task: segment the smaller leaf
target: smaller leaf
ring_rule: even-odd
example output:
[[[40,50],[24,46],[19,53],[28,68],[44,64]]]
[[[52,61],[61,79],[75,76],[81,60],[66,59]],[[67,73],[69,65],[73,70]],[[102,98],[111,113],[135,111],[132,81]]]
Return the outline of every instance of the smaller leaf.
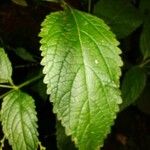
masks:
[[[0,83],[11,82],[12,82],[11,75],[12,77],[12,68],[11,63],[8,57],[3,48],[0,48]]]
[[[118,38],[123,38],[131,34],[135,29],[141,25],[142,21],[142,20],[141,16],[139,12],[129,1],[123,0],[101,0],[95,5],[94,10],[94,14],[101,18],[111,27],[112,31],[116,34]]]
[[[28,6],[27,2],[25,1],[27,0],[10,0],[13,2],[18,5],[24,6]]]
[[[18,90],[11,93],[4,97],[2,105],[1,116],[2,125],[5,136],[8,140],[13,150],[36,150],[38,145],[38,139],[37,124],[37,120],[34,102],[32,97],[27,94],[22,92]]]
[[[140,49],[142,53],[144,58],[143,57],[144,60],[148,58],[149,56],[150,58],[150,41],[149,43],[150,39],[150,24],[149,26],[150,22],[150,16],[146,19],[145,19],[143,27],[143,30],[141,34],[140,41]]]
[[[66,135],[65,130],[65,129],[61,124],[59,121],[57,121],[56,126],[56,131],[57,145],[58,150],[77,150],[75,147],[74,143],[71,141],[71,137]]]
[[[33,62],[37,62],[36,61],[31,53],[26,50],[27,49],[22,48],[18,48],[13,51],[17,54],[15,55],[17,55],[24,60]]]
[[[123,102],[121,106],[121,109],[123,109],[130,105],[131,104],[133,104],[138,97],[139,97],[143,90],[145,86],[146,81],[146,77],[145,72],[141,69],[143,68],[138,67],[134,67],[132,68],[126,73],[124,78],[123,81],[121,89],[122,91]]]

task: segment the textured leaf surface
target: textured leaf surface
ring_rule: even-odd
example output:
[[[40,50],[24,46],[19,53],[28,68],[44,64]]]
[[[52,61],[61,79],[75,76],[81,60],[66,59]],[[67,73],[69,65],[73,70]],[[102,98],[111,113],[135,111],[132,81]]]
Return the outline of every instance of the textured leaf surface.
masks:
[[[148,18],[147,16],[147,19],[145,19],[143,27],[143,30],[141,34],[140,41],[140,48],[142,49],[140,49],[143,55],[144,59],[146,59],[150,57],[150,14]]]
[[[3,131],[10,144],[11,145],[12,145],[13,150],[36,150],[38,145],[38,140],[37,123],[36,125],[37,120],[34,102],[31,96],[27,95],[27,94],[20,91],[14,91],[6,96],[3,100],[1,114],[1,119],[2,123]]]
[[[10,62],[8,57],[3,48],[0,48],[0,83],[9,82],[11,82],[12,70],[11,62]]]
[[[77,148],[75,148],[74,144],[71,140],[70,136],[67,136],[65,133],[65,129],[64,128],[59,121],[57,121],[56,126],[56,136],[57,140],[56,138],[57,144],[57,146],[58,150],[77,150]]]
[[[134,103],[137,98],[139,97],[143,90],[145,86],[146,78],[145,72],[141,69],[143,68],[138,67],[134,67],[130,69],[125,75],[122,85],[121,90],[122,88],[122,92],[123,102],[121,106],[121,109],[123,109],[130,105],[130,104]]]
[[[109,27],[101,20],[96,17],[90,15],[73,9],[68,8],[67,10],[61,12],[53,13],[46,18],[42,25],[42,29],[40,35],[42,37],[41,44],[42,56],[44,57],[41,64],[45,66],[43,71],[45,75],[44,81],[47,85],[47,93],[51,95],[51,100],[54,105],[54,111],[65,127],[67,135],[72,135],[73,139],[80,150],[94,150],[103,144],[104,139],[108,133],[118,110],[118,105],[121,101],[119,87],[120,66],[123,64],[119,56],[121,50],[116,46],[119,44],[116,40],[113,34],[109,31]]]
[[[133,32],[137,27],[139,27],[142,22],[141,16],[137,9],[128,2],[125,0],[100,0],[95,6],[94,13],[101,18],[105,20],[107,24],[111,27],[112,31],[116,34],[118,38],[123,38],[127,36]]]

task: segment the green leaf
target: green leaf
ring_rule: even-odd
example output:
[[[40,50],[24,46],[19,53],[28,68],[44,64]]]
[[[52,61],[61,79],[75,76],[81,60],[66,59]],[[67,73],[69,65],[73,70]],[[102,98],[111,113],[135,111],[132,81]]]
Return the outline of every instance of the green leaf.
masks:
[[[3,48],[0,48],[0,83],[11,82],[12,82],[11,75],[12,77],[12,69],[11,62],[10,62],[8,57]]]
[[[127,0],[100,0],[95,6],[94,10],[94,14],[101,18],[111,27],[112,31],[116,34],[118,38],[123,38],[129,35],[130,34],[137,28],[141,25],[142,21],[141,16],[139,12],[131,3],[126,1]]]
[[[144,22],[143,28],[140,39],[140,49],[143,55],[143,58],[144,60],[150,57],[150,24],[149,26],[150,20],[150,15],[148,18],[147,16],[147,20],[146,18]]]
[[[23,48],[18,48],[13,51],[17,54],[15,55],[17,55],[24,60],[33,62],[37,61],[35,60],[33,55],[25,49]]]
[[[24,6],[28,6],[28,5],[26,1],[27,0],[11,0],[12,2],[18,5]]]
[[[146,16],[146,15],[150,15],[150,1],[148,0],[141,0],[139,6],[140,11]]]
[[[134,67],[132,68],[126,73],[124,78],[123,81],[121,89],[122,91],[123,102],[121,106],[121,109],[123,109],[130,105],[131,104],[133,104],[135,102],[142,92],[145,86],[146,81],[146,77],[145,73],[142,68],[138,67]]]
[[[57,121],[56,126],[56,136],[57,140],[56,138],[57,144],[57,146],[58,150],[77,150],[75,147],[73,142],[72,142],[70,137],[68,136],[66,136],[64,127],[63,127],[59,121]]]
[[[71,135],[77,146],[81,150],[94,150],[103,145],[104,137],[110,132],[110,128],[116,116],[116,112],[118,111],[118,106],[121,102],[119,87],[120,67],[122,62],[119,56],[121,52],[117,45],[119,44],[116,40],[113,33],[109,31],[109,27],[100,19],[89,14],[78,11],[74,9],[68,8],[67,10],[49,14],[43,23],[40,35],[42,37],[41,44],[42,55],[43,57],[41,64],[45,66],[43,72],[45,75],[44,81],[47,85],[47,93],[52,95],[50,100],[54,103],[54,111],[64,127],[66,128],[67,135]]]
[[[11,93],[4,97],[2,105],[1,116],[2,125],[5,136],[8,140],[13,149],[14,150],[36,150],[38,145],[38,139],[37,124],[37,120],[34,102],[33,98],[27,94],[22,92],[18,90]]]

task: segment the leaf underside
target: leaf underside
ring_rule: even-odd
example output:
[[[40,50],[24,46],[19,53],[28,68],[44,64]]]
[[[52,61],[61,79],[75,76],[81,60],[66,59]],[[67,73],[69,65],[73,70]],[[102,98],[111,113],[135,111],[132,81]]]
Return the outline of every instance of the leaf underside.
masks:
[[[48,15],[42,25],[40,37],[42,37],[41,44],[42,55],[43,57],[41,64],[44,65],[43,73],[45,74],[44,83],[47,83],[47,93],[52,95],[50,99],[53,103],[54,107],[54,111],[64,127],[66,128],[66,135],[72,135],[72,138],[76,145],[81,150],[94,150],[103,145],[103,140],[110,131],[110,126],[112,125],[118,110],[118,104],[121,103],[120,91],[118,90],[119,86],[120,68],[122,62],[119,56],[121,50],[116,46],[119,44],[115,39],[114,35],[109,31],[109,27],[100,19],[89,14],[78,11],[74,9],[68,8],[68,9]]]
[[[38,139],[37,124],[37,120],[35,108],[32,97],[20,91],[14,91],[6,96],[3,100],[1,114],[1,119],[2,123],[3,131],[10,144],[11,145],[12,145],[13,150],[36,150],[38,145]]]

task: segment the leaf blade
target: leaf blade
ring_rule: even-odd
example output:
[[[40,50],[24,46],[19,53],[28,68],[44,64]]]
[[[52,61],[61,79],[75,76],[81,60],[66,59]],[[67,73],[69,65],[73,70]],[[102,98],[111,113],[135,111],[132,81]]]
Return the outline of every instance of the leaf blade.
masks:
[[[145,72],[141,69],[143,68],[138,67],[134,67],[132,68],[128,71],[127,72],[125,75],[122,85],[121,89],[122,91],[123,102],[121,106],[121,109],[123,109],[130,105],[131,104],[133,104],[135,102],[142,92],[145,86],[146,82],[146,77]]]
[[[140,26],[142,22],[142,18],[141,15],[137,9],[132,5],[131,6],[131,2],[128,2],[124,0],[117,0],[113,1],[109,0],[100,0],[95,6],[94,10],[94,14],[101,18],[105,20],[107,24],[111,27],[112,31],[116,34],[118,38],[123,38],[127,36],[133,32],[134,30]]]
[[[150,41],[149,43],[150,35],[150,28],[149,24],[150,20],[150,15],[145,19],[142,32],[140,38],[140,48],[141,52],[143,55],[143,59],[145,60],[150,57]]]
[[[42,25],[42,30],[40,34],[42,38],[41,42],[42,46],[41,47],[43,59],[41,64],[45,66],[43,72],[45,75],[44,81],[47,85],[47,93],[51,95],[51,100],[54,104],[54,112],[57,113],[58,119],[62,121],[63,126],[65,126],[67,135],[72,135],[72,137],[79,149],[87,149],[93,150],[102,145],[104,138],[109,131],[115,117],[116,111],[118,111],[118,104],[121,100],[120,93],[118,89],[119,85],[120,67],[123,64],[119,56],[121,52],[117,47],[118,43],[115,39],[113,34],[109,31],[109,27],[101,20],[88,14],[70,8],[62,12],[54,13],[48,16]],[[115,94],[110,98],[106,96],[107,91],[111,96],[114,92]],[[104,122],[104,127],[100,124]],[[104,118],[102,117],[104,112]],[[114,98],[112,102],[112,97]],[[114,62],[114,58],[116,58]]]
[[[13,150],[21,150],[19,149],[26,150],[33,150],[37,149],[38,144],[38,140],[37,135],[38,137],[37,127],[37,123],[36,125],[37,120],[36,115],[35,108],[32,97],[20,91],[14,91],[6,96],[3,100],[1,112],[1,119],[2,123],[3,131],[10,144],[11,145],[12,145]]]
[[[0,48],[0,83],[11,82],[12,82],[11,75],[12,77],[12,68],[11,63],[8,57],[3,48]]]

